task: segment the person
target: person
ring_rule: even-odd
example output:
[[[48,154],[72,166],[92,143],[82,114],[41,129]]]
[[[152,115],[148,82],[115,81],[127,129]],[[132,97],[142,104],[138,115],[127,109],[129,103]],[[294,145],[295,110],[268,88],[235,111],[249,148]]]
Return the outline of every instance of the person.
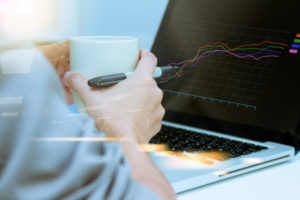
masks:
[[[69,42],[64,42],[29,50],[15,50],[1,54],[0,91],[0,199],[26,199],[30,200],[41,199],[148,199],[177,199],[168,181],[152,162],[148,153],[140,150],[139,145],[148,142],[160,129],[164,110],[161,104],[163,94],[151,76],[157,63],[156,56],[141,48],[139,64],[131,77],[110,88],[101,90],[95,90],[88,87],[85,77],[69,71]],[[78,92],[85,103],[89,116],[71,114],[66,102],[72,103],[70,90]],[[103,142],[107,138],[118,138],[117,142]],[[60,79],[64,84],[64,91]]]

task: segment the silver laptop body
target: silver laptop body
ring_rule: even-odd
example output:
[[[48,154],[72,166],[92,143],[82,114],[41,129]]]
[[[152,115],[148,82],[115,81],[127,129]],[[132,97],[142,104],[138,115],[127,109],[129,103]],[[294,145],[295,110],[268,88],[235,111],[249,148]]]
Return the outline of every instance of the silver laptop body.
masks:
[[[208,134],[244,142],[268,147],[268,149],[258,152],[223,161],[215,160],[211,158],[207,158],[208,160],[213,162],[213,164],[207,164],[179,157],[175,155],[169,155],[159,152],[151,152],[151,156],[154,162],[170,182],[175,192],[178,193],[225,179],[242,174],[263,168],[283,162],[293,158],[295,151],[293,147],[272,142],[267,142],[263,143],[241,138],[230,136],[224,134],[201,129],[168,122],[164,122],[164,126],[177,127],[175,128],[190,130],[195,132]]]

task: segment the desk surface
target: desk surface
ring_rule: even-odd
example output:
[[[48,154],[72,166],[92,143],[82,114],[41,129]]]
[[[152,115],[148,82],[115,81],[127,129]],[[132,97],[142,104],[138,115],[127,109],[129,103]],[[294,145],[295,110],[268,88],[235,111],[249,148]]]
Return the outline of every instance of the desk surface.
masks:
[[[178,196],[178,200],[192,200],[209,199],[213,200],[217,199],[222,200],[261,200],[267,200],[300,199],[300,155],[298,154],[294,160],[287,162],[274,166],[263,169],[250,173],[229,179],[205,186],[182,194]]]

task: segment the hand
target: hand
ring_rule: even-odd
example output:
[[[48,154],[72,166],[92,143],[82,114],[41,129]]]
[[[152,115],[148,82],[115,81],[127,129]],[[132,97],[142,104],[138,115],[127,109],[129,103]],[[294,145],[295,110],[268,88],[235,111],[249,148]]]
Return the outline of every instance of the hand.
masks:
[[[79,74],[75,73],[67,72],[64,79],[64,83],[80,95],[84,102],[88,113],[94,118],[97,128],[105,133],[110,137],[114,137],[134,139],[140,143],[148,143],[152,137],[160,131],[161,127],[161,122],[164,115],[165,111],[161,104],[163,94],[152,77],[154,70],[157,65],[157,58],[151,53],[145,50],[141,50],[140,54],[141,56],[138,66],[132,76],[112,87],[107,89],[97,90],[90,88],[87,84],[87,80]]]
[[[39,49],[51,63],[52,64],[61,80],[63,79],[64,75],[67,71],[70,71],[70,58],[69,54],[70,50],[70,45],[69,41],[64,41],[66,42],[56,43],[54,44],[37,47],[38,51]],[[73,98],[72,94],[68,88],[64,87],[67,98],[68,105],[69,104],[73,104]]]

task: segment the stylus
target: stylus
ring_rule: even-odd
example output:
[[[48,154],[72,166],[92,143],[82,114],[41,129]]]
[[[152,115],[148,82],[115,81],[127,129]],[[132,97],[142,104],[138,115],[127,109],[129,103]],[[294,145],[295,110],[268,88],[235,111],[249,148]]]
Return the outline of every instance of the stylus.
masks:
[[[123,80],[124,80],[133,74],[133,72],[130,72],[126,73],[121,73],[103,76],[97,77],[89,80],[88,83],[89,86],[95,88],[106,88],[116,84]],[[166,76],[170,73],[172,73],[180,67],[174,66],[165,66],[163,67],[156,67],[154,72],[153,74],[153,78],[159,78],[165,76]]]

